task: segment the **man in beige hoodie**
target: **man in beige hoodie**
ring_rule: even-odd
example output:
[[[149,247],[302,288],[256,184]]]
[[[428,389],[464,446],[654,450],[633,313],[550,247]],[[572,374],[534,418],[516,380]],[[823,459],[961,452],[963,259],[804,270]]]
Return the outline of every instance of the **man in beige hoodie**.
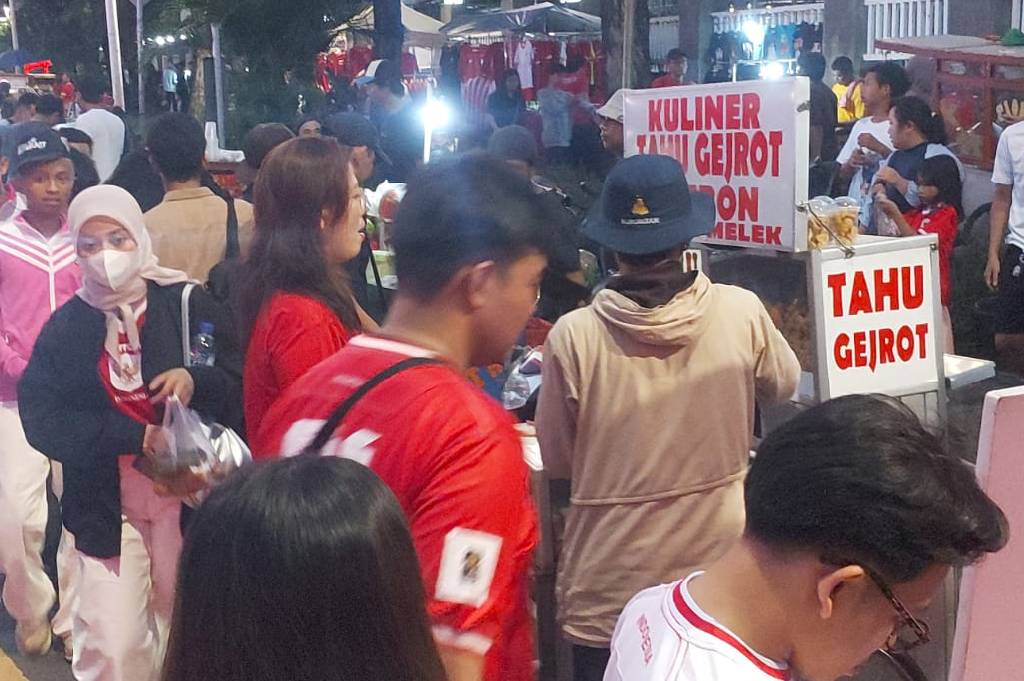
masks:
[[[600,680],[608,661],[610,640],[620,611],[637,591],[678,578],[719,557],[741,533],[744,525],[743,484],[752,438],[755,400],[763,404],[787,400],[796,390],[800,364],[758,298],[748,290],[712,283],[703,273],[684,273],[679,259],[691,238],[708,233],[716,220],[713,203],[705,193],[691,193],[678,161],[664,156],[636,156],[620,162],[608,176],[598,210],[584,225],[586,235],[618,254],[619,270],[588,306],[561,318],[547,339],[536,426],[548,477],[571,480],[571,498],[557,580],[559,615],[563,633],[574,646],[574,681]]]

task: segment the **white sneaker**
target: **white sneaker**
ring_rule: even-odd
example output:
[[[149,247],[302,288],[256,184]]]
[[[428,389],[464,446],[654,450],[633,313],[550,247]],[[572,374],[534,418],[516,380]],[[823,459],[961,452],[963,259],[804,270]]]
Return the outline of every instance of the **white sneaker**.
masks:
[[[48,653],[52,646],[52,635],[49,622],[45,621],[35,626],[23,623],[17,623],[15,632],[17,649],[24,655],[29,656],[39,656]]]

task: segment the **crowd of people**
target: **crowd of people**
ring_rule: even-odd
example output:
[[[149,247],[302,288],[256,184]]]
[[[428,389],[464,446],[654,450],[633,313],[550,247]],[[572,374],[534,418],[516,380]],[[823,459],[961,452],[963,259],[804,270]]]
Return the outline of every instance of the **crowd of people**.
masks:
[[[550,309],[534,428],[548,479],[568,479],[571,492],[558,563],[557,596],[561,634],[573,647],[574,680],[834,679],[850,673],[876,649],[906,650],[930,639],[922,616],[951,571],[1004,547],[1008,521],[964,465],[897,400],[864,394],[826,402],[775,428],[751,454],[757,408],[789,399],[800,377],[798,359],[756,295],[681,267],[683,250],[715,225],[715,207],[671,157],[623,157],[623,92],[593,111],[613,164],[595,208],[582,224],[555,193],[531,180],[543,159],[532,131],[510,124],[522,98],[512,73],[492,105],[496,129],[487,148],[423,165],[411,105],[394,66],[381,61],[364,80],[375,118],[348,111],[299,126],[259,125],[246,136],[247,188],[238,200],[219,187],[204,169],[204,129],[186,111],[167,112],[148,126],[144,150],[124,155],[124,136],[87,82],[77,84],[88,142],[47,120],[26,120],[4,130],[2,154],[8,185],[0,223],[0,554],[4,601],[23,654],[46,654],[57,637],[79,681],[276,681],[280,679],[407,679],[411,681],[526,681],[537,677],[531,575],[539,524],[518,426],[510,413],[466,378],[472,369],[503,363],[542,309]],[[904,97],[907,77],[897,65],[873,65],[859,86],[866,115],[838,155],[859,199],[872,201],[866,230],[884,215],[900,234],[945,230],[962,214],[958,166],[925,103]],[[176,402],[246,438],[255,460],[195,504],[193,495],[210,484],[191,470],[161,471],[164,411]],[[1005,260],[995,248],[986,276],[1004,292],[1008,334],[1021,318],[1024,181],[1015,166],[1020,126],[1003,134],[994,180],[1006,217],[992,222],[999,241],[1009,220],[1012,246]],[[366,191],[384,180],[408,182],[389,237],[398,281],[382,321],[366,312]],[[42,567],[50,476],[63,523],[56,590]],[[578,250],[585,243],[609,255],[597,289],[588,288]],[[88,150],[99,174],[89,187],[78,183],[73,144]],[[667,85],[685,84],[685,55],[675,54]],[[562,115],[564,97],[537,93]],[[543,141],[557,157],[564,135]],[[818,82],[825,61],[806,62]]]

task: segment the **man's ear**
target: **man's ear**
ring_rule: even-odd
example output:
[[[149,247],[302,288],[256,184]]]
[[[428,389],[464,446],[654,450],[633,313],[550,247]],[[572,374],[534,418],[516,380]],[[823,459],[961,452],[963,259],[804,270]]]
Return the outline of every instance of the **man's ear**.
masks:
[[[486,261],[464,266],[459,270],[446,287],[448,290],[445,295],[450,299],[454,297],[458,299],[459,303],[466,306],[470,311],[475,311],[485,306],[494,294],[494,281],[499,274],[497,262],[492,261]]]
[[[866,574],[863,568],[857,565],[849,565],[839,568],[826,567],[826,571],[819,575],[817,586],[817,595],[819,610],[819,616],[823,619],[829,619],[833,616],[836,599],[840,591],[863,579]]]

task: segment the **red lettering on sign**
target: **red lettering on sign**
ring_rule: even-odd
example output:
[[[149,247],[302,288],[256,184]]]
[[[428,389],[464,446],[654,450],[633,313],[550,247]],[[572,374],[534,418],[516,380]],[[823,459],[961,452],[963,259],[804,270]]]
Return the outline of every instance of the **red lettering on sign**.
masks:
[[[695,167],[698,175],[705,176],[710,175],[710,160],[708,150],[708,144],[709,140],[707,135],[699,135],[696,141],[694,153]]]
[[[847,282],[847,278],[845,273],[830,274],[827,278],[827,287],[832,291],[833,309],[833,316],[840,319],[844,314],[843,295],[843,290]]]
[[[835,365],[840,371],[856,368],[868,368],[873,372],[880,366],[904,363],[913,359],[916,355],[921,359],[927,359],[929,324],[923,323],[915,326],[904,325],[898,329],[884,328],[837,334],[833,346],[833,357]]]
[[[834,356],[836,366],[841,370],[850,369],[853,365],[852,353],[849,348],[850,338],[848,334],[841,333],[837,335],[834,347]]]
[[[924,269],[922,265],[918,265],[913,267],[905,267],[901,268],[903,291],[903,307],[908,310],[917,309],[923,304],[924,296]]]
[[[653,99],[648,101],[648,110],[649,118],[648,129],[652,132],[659,132],[663,130],[662,123],[662,111],[665,100]]]
[[[730,94],[725,96],[725,116],[727,129],[739,129],[741,126],[741,98],[740,94]]]
[[[735,191],[729,186],[723,186],[718,193],[716,202],[718,217],[723,220],[731,220],[735,218],[736,214],[737,203]]]
[[[854,273],[851,297],[848,314],[852,316],[862,313],[872,313],[873,309],[871,303],[870,291],[866,282],[864,272],[858,271]]]
[[[769,141],[768,143],[771,148],[771,161],[772,169],[771,173],[773,177],[779,177],[781,172],[780,166],[781,148],[783,141],[783,136],[781,131],[771,131],[769,134]]]
[[[927,355],[927,345],[926,340],[929,327],[927,323],[917,324],[915,328],[915,332],[918,337],[917,344],[920,351],[920,359],[926,359]]]
[[[899,273],[898,268],[893,268],[874,270],[874,276],[875,298],[875,311],[896,310],[899,308]]]
[[[743,116],[742,127],[748,129],[758,129],[761,127],[759,119],[759,115],[761,103],[759,95],[755,93],[744,93],[742,97],[743,103]]]
[[[744,187],[740,186],[738,194],[738,220],[754,221],[758,220],[759,208],[759,187]]]
[[[892,329],[879,329],[879,361],[884,364],[895,362],[894,348],[895,340],[895,334]]]

